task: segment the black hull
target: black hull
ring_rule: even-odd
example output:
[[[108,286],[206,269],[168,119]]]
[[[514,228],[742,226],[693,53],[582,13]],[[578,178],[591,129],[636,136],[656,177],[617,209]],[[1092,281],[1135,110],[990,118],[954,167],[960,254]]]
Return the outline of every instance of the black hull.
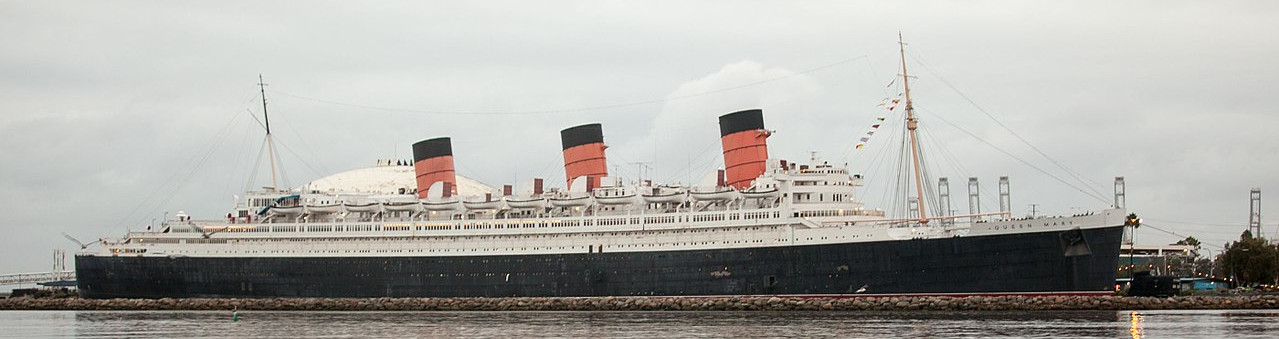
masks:
[[[656,252],[454,257],[370,257],[250,258],[132,257],[76,256],[76,268],[80,294],[85,298],[238,297],[545,297],[653,295],[664,296],[777,295],[948,294],[1112,292],[1123,227],[1115,226],[1096,229],[989,236],[826,245]]]

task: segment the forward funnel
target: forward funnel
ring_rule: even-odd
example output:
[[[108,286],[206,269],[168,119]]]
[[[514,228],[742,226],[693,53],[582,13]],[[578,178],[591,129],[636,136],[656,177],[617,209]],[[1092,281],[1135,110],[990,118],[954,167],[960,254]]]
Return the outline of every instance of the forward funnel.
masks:
[[[588,191],[599,186],[603,177],[607,176],[607,165],[604,151],[607,147],[603,143],[602,127],[600,123],[582,125],[565,129],[561,131],[565,171],[568,189],[572,189],[571,185],[577,177],[587,176],[586,185]]]
[[[443,182],[444,192],[436,192],[443,197],[449,197],[456,194],[456,180],[450,138],[446,137],[423,140],[412,145],[417,186],[417,194],[420,199],[426,199],[430,187],[437,182]]]
[[[726,181],[727,185],[741,190],[749,187],[752,181],[764,173],[768,156],[766,138],[771,135],[764,127],[762,110],[758,109],[740,111],[720,116],[719,121],[726,174]]]

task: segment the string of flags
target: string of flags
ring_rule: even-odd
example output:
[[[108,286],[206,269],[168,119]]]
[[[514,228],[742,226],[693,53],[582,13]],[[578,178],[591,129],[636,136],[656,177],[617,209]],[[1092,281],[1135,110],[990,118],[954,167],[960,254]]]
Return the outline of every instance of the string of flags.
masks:
[[[886,119],[886,116],[879,116],[875,118],[875,123],[871,125],[868,131],[863,136],[859,138],[859,142],[855,147],[856,149],[860,149],[864,148],[866,144]],[[901,101],[902,92],[895,98],[885,98],[876,106],[883,107],[886,109],[885,115],[892,113]]]

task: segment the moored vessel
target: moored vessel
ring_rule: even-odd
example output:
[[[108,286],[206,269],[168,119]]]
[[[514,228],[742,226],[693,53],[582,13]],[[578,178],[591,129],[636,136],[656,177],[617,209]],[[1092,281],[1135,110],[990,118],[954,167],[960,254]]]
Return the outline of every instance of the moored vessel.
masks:
[[[902,80],[906,89],[904,119],[910,144],[915,208],[905,216],[890,216],[880,209],[866,208],[855,192],[864,184],[862,176],[813,157],[806,165],[769,156],[763,110],[753,109],[727,113],[718,118],[724,168],[717,173],[714,186],[655,185],[644,181],[627,182],[608,173],[603,124],[583,124],[560,131],[566,187],[544,191],[538,178],[531,192],[513,193],[508,185],[501,193],[454,173],[452,140],[446,136],[413,143],[413,167],[386,165],[360,173],[381,173],[395,183],[381,191],[304,188],[255,190],[238,202],[230,218],[219,220],[166,220],[160,229],[132,233],[75,256],[79,290],[84,297],[408,297],[789,295],[798,296],[1049,294],[1111,294],[1126,211],[1114,208],[1070,216],[1015,219],[1006,213],[952,215],[927,204],[915,135],[916,126],[903,54]]]

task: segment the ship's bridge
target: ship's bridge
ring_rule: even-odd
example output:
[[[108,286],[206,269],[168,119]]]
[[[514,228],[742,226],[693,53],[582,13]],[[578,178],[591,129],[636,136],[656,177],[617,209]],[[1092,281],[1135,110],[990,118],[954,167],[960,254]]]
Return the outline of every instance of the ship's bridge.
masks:
[[[860,208],[862,204],[854,200],[854,190],[863,185],[861,175],[849,175],[847,169],[833,166],[824,163],[813,166],[790,164],[778,161],[773,163],[772,172],[765,174],[783,183],[793,206],[797,208],[808,208],[800,206],[813,204],[828,205],[834,208]]]

